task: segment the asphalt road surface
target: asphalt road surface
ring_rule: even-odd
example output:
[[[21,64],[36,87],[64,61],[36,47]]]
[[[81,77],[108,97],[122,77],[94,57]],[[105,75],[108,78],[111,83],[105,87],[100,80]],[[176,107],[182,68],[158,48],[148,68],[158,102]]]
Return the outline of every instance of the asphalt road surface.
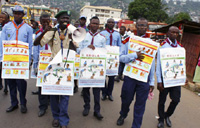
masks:
[[[133,120],[133,110],[134,100],[130,107],[130,111],[128,117],[126,118],[123,126],[117,126],[116,122],[118,118],[121,104],[121,100],[120,96],[121,92],[122,82],[116,83],[115,81],[115,85],[113,93],[114,101],[112,102],[108,100],[104,101],[101,101],[101,113],[104,117],[102,121],[100,121],[93,117],[93,96],[91,102],[91,109],[89,114],[86,118],[82,116],[83,106],[83,99],[80,95],[81,89],[75,95],[70,97],[69,106],[68,110],[70,118],[70,122],[68,126],[70,128],[130,128]],[[42,117],[38,117],[38,95],[32,95],[31,92],[37,90],[35,86],[36,80],[32,79],[28,79],[27,101],[27,105],[28,111],[26,114],[22,114],[19,108],[11,113],[6,113],[6,109],[10,106],[10,95],[4,95],[3,90],[0,91],[0,128],[52,128],[51,123],[53,119],[51,114],[50,105],[46,114]],[[170,119],[171,119],[172,123],[172,128],[200,128],[200,97],[194,93],[184,88],[182,88],[181,102],[179,104],[175,112]],[[158,96],[158,92],[155,88],[154,92],[154,96],[153,100],[148,100],[147,103],[145,112],[143,120],[142,128],[156,128],[158,123],[157,118],[158,117],[157,110]],[[170,103],[169,96],[167,100],[166,106]]]

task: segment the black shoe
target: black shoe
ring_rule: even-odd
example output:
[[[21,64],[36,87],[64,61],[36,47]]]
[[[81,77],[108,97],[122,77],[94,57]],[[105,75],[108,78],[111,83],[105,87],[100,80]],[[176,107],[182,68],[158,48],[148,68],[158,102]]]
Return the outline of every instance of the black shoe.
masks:
[[[78,92],[78,87],[76,85],[74,88],[74,93]]]
[[[89,109],[84,109],[82,113],[83,116],[87,116],[89,113]]]
[[[120,126],[124,124],[124,120],[125,118],[121,116],[120,116],[117,121],[117,125]]]
[[[41,109],[38,114],[38,117],[42,117],[46,112],[46,110]]]
[[[159,122],[157,126],[157,128],[164,128],[164,122]]]
[[[170,127],[172,126],[171,122],[168,116],[167,118],[166,116],[165,121],[167,126]]]
[[[7,108],[6,112],[11,112],[18,108],[18,105],[14,106],[10,106],[9,108]]]
[[[33,96],[34,95],[38,95],[39,93],[39,91],[32,91]]]
[[[123,81],[124,80],[122,76],[123,75],[119,76],[119,79]]]
[[[26,113],[27,111],[27,109],[26,105],[21,105],[21,113]]]
[[[8,91],[9,90],[5,90],[4,88],[4,94],[7,95]]]
[[[113,101],[113,99],[112,95],[109,95],[108,98],[110,101]]]
[[[116,76],[114,80],[118,82],[120,82],[120,80],[119,76],[120,75]]]
[[[104,102],[106,100],[107,96],[106,95],[102,95],[102,98],[101,98]]]
[[[0,88],[0,90],[4,87],[1,85]]]
[[[102,120],[103,118],[103,116],[99,113],[94,112],[94,116],[99,120]]]

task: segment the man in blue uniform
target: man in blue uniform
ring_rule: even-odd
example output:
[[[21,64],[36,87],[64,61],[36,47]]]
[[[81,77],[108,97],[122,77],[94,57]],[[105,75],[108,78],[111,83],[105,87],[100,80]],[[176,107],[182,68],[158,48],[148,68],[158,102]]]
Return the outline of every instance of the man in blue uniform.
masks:
[[[116,31],[113,30],[115,24],[114,19],[108,19],[107,22],[107,28],[100,33],[105,36],[107,41],[106,40],[106,45],[115,46],[119,46],[120,48],[121,44],[121,39],[120,34]],[[102,89],[102,100],[106,100],[106,99],[108,95],[108,99],[111,101],[113,101],[112,93],[114,86],[114,77],[116,76],[108,76],[109,80],[108,79],[108,84],[105,83],[105,88]]]
[[[57,18],[59,25],[55,28],[50,29],[50,27],[47,28],[47,32],[46,30],[44,34],[43,32],[37,39],[37,41],[35,40],[34,44],[35,46],[40,44],[42,47],[48,43],[49,47],[50,46],[52,54],[52,58],[54,58],[58,52],[64,48],[70,49],[71,46],[72,48],[73,43],[70,43],[69,32],[66,25],[70,23],[70,11],[67,11],[63,10],[65,11],[60,11],[55,17]],[[51,108],[53,117],[52,126],[54,127],[58,127],[61,125],[62,128],[67,128],[67,126],[69,122],[68,110],[68,106],[69,96],[65,95],[51,95],[50,98]]]
[[[154,88],[154,79],[155,65],[155,61],[153,60],[149,76],[148,77],[148,82],[142,82],[135,79],[133,79],[127,76],[124,76],[124,82],[122,87],[121,96],[121,100],[122,102],[121,107],[120,116],[117,121],[117,125],[119,126],[123,125],[124,121],[128,114],[130,105],[131,104],[135,94],[136,94],[136,99],[134,107],[134,119],[131,128],[140,128],[142,123],[143,116],[145,109],[146,101],[148,97],[149,92],[152,92]],[[144,55],[140,52],[139,52],[128,54],[128,50],[129,42],[125,43],[127,44],[122,45],[120,53],[120,62],[127,63],[129,63],[135,61],[135,59],[139,59],[141,62],[144,58]],[[137,36],[144,37],[146,33],[148,22],[146,19],[142,18],[141,18],[136,21],[137,32]]]
[[[34,41],[38,41],[37,38],[38,37],[43,33],[45,33],[47,31],[50,24],[50,15],[47,13],[42,13],[40,17],[40,22],[42,26],[42,28],[36,32],[36,40]],[[39,117],[43,116],[46,112],[46,110],[48,107],[48,95],[41,95],[41,87],[39,87],[38,90],[38,94],[39,106],[39,110],[40,108],[38,115]],[[36,75],[37,75],[39,59],[39,55],[41,50],[48,50],[48,44],[46,44],[46,45],[42,47],[38,45],[39,46],[34,46],[33,49],[33,68]],[[34,93],[36,92],[31,92]]]
[[[97,31],[99,27],[99,18],[95,16],[96,17],[92,17],[90,21],[90,30],[86,35],[85,39],[81,42],[80,41],[79,48],[81,50],[87,47],[88,47],[94,50],[95,48],[96,47],[105,48],[106,44],[106,40],[105,37],[98,32]],[[100,114],[100,88],[93,88],[94,102],[94,116],[99,120],[100,120],[104,117]],[[83,116],[87,116],[89,114],[90,106],[90,88],[83,88],[83,95],[85,106],[84,104]]]
[[[122,42],[122,45],[127,43],[129,40],[130,36],[126,34],[126,27],[125,26],[121,26],[120,29],[121,38]],[[120,82],[120,80],[123,80],[123,76],[122,78],[123,72],[125,65],[124,63],[120,62],[118,74],[119,75],[115,77],[115,81]]]
[[[30,62],[32,50],[31,48],[32,46],[32,39],[33,31],[31,27],[22,20],[23,16],[25,15],[24,10],[21,6],[17,5],[12,9],[14,17],[14,21],[7,23],[4,27],[2,33],[2,40],[18,40],[24,42],[29,43],[29,62]],[[27,86],[27,82],[23,79],[8,79],[10,92],[11,102],[11,106],[5,111],[10,112],[18,108],[17,90],[18,88],[20,98],[21,110],[22,113],[26,113],[27,112],[27,108],[26,105],[27,101],[25,97],[26,95]]]
[[[163,79],[161,66],[160,55],[160,49],[167,48],[179,48],[183,46],[176,40],[179,34],[179,29],[175,26],[171,26],[169,29],[168,33],[168,37],[165,41],[161,43],[160,48],[158,51],[157,56],[157,66],[156,70],[157,82],[157,88],[159,91],[160,92],[159,95],[158,110],[159,118],[158,120],[159,122],[157,126],[159,128],[164,128],[164,119],[165,121],[167,126],[170,127],[172,126],[171,122],[169,118],[174,112],[176,107],[180,101],[181,93],[181,86],[170,87],[168,88],[164,88],[163,83]],[[170,94],[171,102],[166,112],[165,113],[164,107],[165,109],[165,104],[168,93]]]

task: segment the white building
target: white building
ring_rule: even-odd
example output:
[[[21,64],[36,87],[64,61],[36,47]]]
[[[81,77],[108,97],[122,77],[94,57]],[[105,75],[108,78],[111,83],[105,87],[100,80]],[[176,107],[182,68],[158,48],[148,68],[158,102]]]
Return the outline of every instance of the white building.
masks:
[[[105,6],[89,6],[87,5],[85,6],[82,8],[81,8],[80,12],[80,16],[82,16],[82,15],[87,17],[87,21],[86,24],[89,24],[90,21],[89,21],[91,17],[95,16],[99,16],[98,17],[100,20],[100,26],[102,27],[107,21],[107,19],[112,18],[117,22],[122,19],[120,18],[122,10],[123,9],[117,9]]]

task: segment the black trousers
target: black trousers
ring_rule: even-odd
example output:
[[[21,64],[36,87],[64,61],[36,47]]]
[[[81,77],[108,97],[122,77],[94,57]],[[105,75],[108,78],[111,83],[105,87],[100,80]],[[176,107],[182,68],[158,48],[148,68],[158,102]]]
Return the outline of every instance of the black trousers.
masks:
[[[91,88],[93,89],[94,101],[94,112],[99,113],[100,111],[100,90],[102,89],[98,88]],[[83,96],[85,105],[84,106],[85,109],[90,109],[90,88],[83,88]]]
[[[47,95],[42,95],[41,92],[41,87],[39,87],[38,90],[39,91],[38,95],[39,105],[39,109],[42,110],[46,110],[48,108],[49,96]]]
[[[176,107],[180,101],[181,93],[181,86],[177,86],[175,87],[166,88],[161,92],[160,92],[159,96],[158,109],[158,113],[160,118],[159,119],[160,122],[163,122],[165,117],[170,117],[174,112],[176,108]],[[169,106],[166,112],[165,111],[165,104],[168,93],[169,93],[171,101]]]

